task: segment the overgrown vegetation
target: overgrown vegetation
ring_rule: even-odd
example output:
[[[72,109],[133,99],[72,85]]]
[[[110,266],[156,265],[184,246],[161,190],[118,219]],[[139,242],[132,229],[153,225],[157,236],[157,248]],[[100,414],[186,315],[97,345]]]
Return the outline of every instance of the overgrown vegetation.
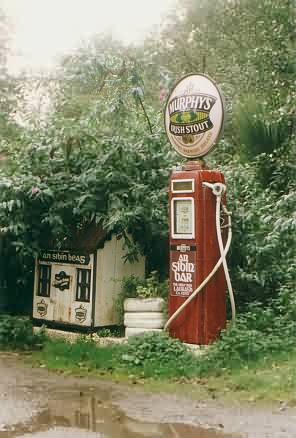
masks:
[[[28,123],[20,128],[11,114],[11,101],[19,97],[5,71],[6,85],[5,99],[1,99],[1,142],[0,157],[6,156],[0,168],[0,229],[8,235],[14,267],[10,267],[9,278],[17,278],[21,284],[32,280],[33,257],[47,243],[64,249],[71,236],[94,222],[101,225],[108,231],[124,236],[130,260],[142,253],[147,256],[147,274],[156,269],[162,281],[167,279],[168,253],[167,188],[170,169],[180,161],[169,145],[163,131],[161,111],[169,88],[184,72],[205,71],[217,81],[225,94],[228,118],[224,139],[207,159],[208,166],[221,168],[226,175],[228,206],[233,213],[233,241],[229,262],[239,315],[236,325],[230,327],[204,358],[195,361],[194,373],[217,374],[223,369],[232,370],[270,361],[282,353],[289,355],[294,350],[296,309],[295,294],[296,273],[295,160],[296,150],[295,127],[295,41],[295,5],[293,0],[219,0],[215,2],[186,0],[181,2],[179,11],[156,39],[150,37],[140,49],[123,48],[119,43],[96,40],[72,57],[64,60],[62,72],[55,80],[52,95],[53,112],[44,120],[24,111],[20,114]],[[153,373],[148,361],[165,345],[173,350],[177,344],[170,346],[168,340],[152,338],[153,351],[146,346],[150,359],[133,356],[133,343],[128,345],[129,356],[141,362],[134,368],[141,373]],[[83,349],[92,348],[95,364],[96,347],[81,343],[74,349],[78,357]],[[136,285],[149,295],[154,286],[150,284]],[[139,293],[129,283],[129,296]],[[112,363],[111,352],[99,354],[107,354],[106,364]],[[0,53],[0,62],[5,65],[5,53]],[[60,345],[48,344],[47,348],[52,351]],[[19,287],[17,296],[26,296]],[[129,241],[128,234],[133,236],[134,242]],[[21,268],[16,272],[16,260]]]
[[[250,307],[248,312],[238,318],[236,323],[231,325],[222,333],[220,341],[212,345],[201,364],[200,371],[202,375],[220,375],[222,371],[232,372],[239,369],[267,366],[274,360],[282,356],[288,357],[290,353],[295,352],[296,330],[296,322],[282,316],[280,309],[278,315],[275,309],[266,308],[264,309],[255,305]]]
[[[97,331],[97,335],[102,338],[106,338],[108,337],[113,338],[113,337],[117,338],[124,337],[124,327],[122,326],[114,326],[110,327],[103,327],[98,329]]]
[[[292,345],[296,337],[283,346],[280,342],[280,326],[277,327],[273,343],[271,339],[266,340],[252,314],[245,317],[251,319],[255,329],[246,331],[246,325],[251,321],[241,320],[222,336],[222,340],[210,347],[208,351],[192,353],[185,345],[163,333],[152,333],[129,338],[128,343],[99,346],[90,338],[81,337],[73,344],[59,339],[48,341],[42,351],[33,354],[33,363],[69,373],[80,374],[92,374],[120,379],[128,379],[134,383],[143,382],[150,388],[156,381],[159,388],[163,387],[175,391],[185,389],[186,393],[194,397],[205,396],[239,397],[249,401],[262,400],[275,401],[284,400],[293,403],[295,390],[295,351]],[[272,315],[264,315],[266,327]]]
[[[25,350],[40,349],[44,344],[46,339],[45,330],[40,330],[36,335],[33,331],[33,326],[31,321],[27,318],[23,318],[15,317],[7,315],[0,315],[0,349],[9,350]]]
[[[81,336],[73,345],[66,341],[56,340],[48,342],[43,352],[38,355],[40,360],[45,362],[49,367],[58,368],[68,368],[75,371],[82,369],[88,369],[89,371],[102,370],[106,372],[124,375],[133,375],[139,377],[167,378],[181,376],[188,376],[192,374],[195,366],[196,369],[196,361],[194,357],[180,341],[171,338],[164,333],[160,334],[151,333],[138,337],[131,337],[126,344],[119,345],[97,346],[93,340]]]
[[[140,252],[147,256],[147,273],[157,269],[162,279],[167,276],[168,257],[167,186],[169,171],[180,160],[169,145],[163,131],[159,99],[182,73],[203,69],[201,63],[205,62],[206,71],[218,81],[226,95],[228,118],[225,140],[207,160],[210,167],[219,167],[225,171],[228,190],[228,204],[233,213],[234,235],[230,265],[239,310],[255,300],[265,305],[271,296],[276,297],[282,288],[292,288],[290,269],[294,262],[293,248],[295,244],[295,179],[295,114],[292,103],[295,95],[295,64],[294,60],[295,30],[293,24],[293,9],[290,1],[247,0],[230,2],[219,1],[210,7],[207,2],[196,3],[189,0],[182,4],[183,18],[171,17],[171,22],[157,41],[150,39],[144,49],[122,48],[119,43],[96,40],[64,61],[62,72],[56,80],[57,87],[50,87],[54,111],[38,124],[38,115],[23,112],[23,118],[36,121],[18,131],[18,141],[11,142],[7,136],[5,143],[6,165],[0,172],[0,228],[8,233],[23,267],[18,274],[18,280],[23,282],[28,272],[28,280],[32,279],[32,260],[40,248],[49,244],[66,249],[69,238],[95,222],[125,238],[128,255],[132,260]],[[235,40],[235,29],[246,37]],[[128,233],[133,235],[134,243],[128,239]],[[195,57],[196,51],[203,56]]]
[[[168,294],[168,283],[166,280],[162,281],[159,278],[157,271],[153,271],[144,279],[142,279],[133,275],[123,278],[122,283],[122,293],[123,299],[128,298],[151,298],[160,297],[166,299]]]
[[[128,342],[121,357],[122,365],[122,369],[128,369],[130,372],[143,377],[166,378],[182,376],[191,376],[197,368],[197,362],[191,353],[188,351],[186,346],[179,341],[170,337],[165,333],[149,333],[141,336],[131,337]]]

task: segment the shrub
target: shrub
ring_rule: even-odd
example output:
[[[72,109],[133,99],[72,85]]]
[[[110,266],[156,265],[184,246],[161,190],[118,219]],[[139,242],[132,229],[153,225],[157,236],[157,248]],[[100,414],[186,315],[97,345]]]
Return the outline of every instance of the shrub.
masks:
[[[100,337],[123,337],[124,335],[124,327],[120,326],[121,327],[115,326],[117,327],[103,327],[98,329],[97,334]]]
[[[223,167],[227,185],[227,194],[228,208],[233,212],[233,238],[228,258],[232,281],[236,297],[237,306],[240,312],[244,311],[251,302],[258,301],[265,305],[269,305],[271,299],[276,298],[283,287],[288,288],[292,295],[295,287],[295,276],[293,280],[291,270],[295,264],[295,232],[296,226],[295,213],[295,187],[292,181],[292,170],[287,166],[276,166],[282,177],[277,174],[273,174],[271,186],[263,188],[260,176],[264,160],[266,168],[272,162],[280,163],[278,157],[261,154],[251,164],[241,164],[237,159]],[[278,181],[285,178],[288,172],[289,177],[284,186],[279,186]],[[288,156],[283,158],[288,165]],[[279,188],[279,193],[274,189]]]
[[[160,281],[158,275],[156,271],[152,271],[150,275],[147,278],[142,284],[137,285],[136,290],[136,296],[143,298],[150,298],[161,297],[165,299],[167,298],[168,290],[168,283],[166,280],[162,281]]]
[[[284,117],[281,114],[282,108],[279,109],[272,114],[270,108],[258,102],[258,96],[252,96],[242,101],[237,109],[236,120],[236,127],[239,134],[239,143],[243,153],[248,158],[252,158],[261,153],[271,153],[277,148],[283,145],[290,137],[292,133],[292,123],[288,116]]]
[[[249,366],[253,366],[259,362],[269,362],[272,357],[279,356],[288,352],[295,350],[296,340],[296,321],[291,319],[291,316],[285,309],[291,308],[291,312],[295,312],[296,308],[295,304],[291,298],[290,305],[286,303],[284,308],[287,315],[282,314],[283,307],[281,307],[280,302],[282,297],[275,299],[267,308],[255,303],[249,306],[248,311],[244,314],[238,317],[235,323],[231,323],[221,334],[221,339],[210,346],[207,353],[200,362],[200,374],[207,374],[211,373],[220,374],[222,370],[229,370]]]
[[[184,376],[188,377],[196,372],[197,360],[183,343],[176,339],[172,338],[165,332],[157,333],[150,332],[139,336],[130,337],[125,347],[121,356],[122,364],[122,368],[134,369],[136,374],[141,374],[146,377],[159,377],[163,376],[168,377]]]
[[[8,349],[13,350],[15,349],[26,350],[34,348],[40,348],[44,343],[46,338],[44,330],[42,330],[38,333],[34,335],[32,322],[26,318],[21,318],[5,315],[0,315],[0,347],[4,349]]]

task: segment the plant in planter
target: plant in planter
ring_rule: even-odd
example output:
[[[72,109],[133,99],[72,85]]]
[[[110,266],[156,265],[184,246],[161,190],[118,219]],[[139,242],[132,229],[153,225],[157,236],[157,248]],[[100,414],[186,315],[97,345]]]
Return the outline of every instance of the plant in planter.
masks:
[[[125,334],[128,336],[148,331],[161,331],[164,325],[166,317],[166,300],[168,292],[168,282],[159,280],[157,273],[154,270],[146,280],[140,280],[134,277],[133,278],[129,277],[124,280],[122,289],[124,298],[122,300],[124,312],[124,324],[126,328]]]

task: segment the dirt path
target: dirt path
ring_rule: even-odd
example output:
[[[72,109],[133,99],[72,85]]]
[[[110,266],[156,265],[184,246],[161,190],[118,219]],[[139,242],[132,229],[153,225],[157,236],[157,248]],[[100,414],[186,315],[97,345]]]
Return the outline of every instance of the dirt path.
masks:
[[[288,438],[296,438],[296,408],[283,410],[279,407],[260,409],[256,407],[226,406],[217,401],[195,402],[164,394],[149,394],[136,387],[112,384],[93,379],[57,375],[40,368],[32,369],[24,364],[22,359],[17,355],[0,353],[0,438],[23,437],[47,438],[88,437],[123,438],[155,437],[174,438],[222,438],[239,437],[262,438],[268,437],[277,438],[283,437]]]

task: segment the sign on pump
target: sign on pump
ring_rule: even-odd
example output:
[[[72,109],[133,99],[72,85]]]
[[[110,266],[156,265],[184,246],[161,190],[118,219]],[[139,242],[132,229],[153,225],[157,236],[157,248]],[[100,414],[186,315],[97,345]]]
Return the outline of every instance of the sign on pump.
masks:
[[[218,140],[223,129],[224,117],[224,105],[221,93],[214,81],[207,76],[202,74],[191,74],[183,78],[178,82],[168,98],[165,110],[165,128],[170,142],[177,152],[183,156],[190,158],[202,157],[207,154]]]

